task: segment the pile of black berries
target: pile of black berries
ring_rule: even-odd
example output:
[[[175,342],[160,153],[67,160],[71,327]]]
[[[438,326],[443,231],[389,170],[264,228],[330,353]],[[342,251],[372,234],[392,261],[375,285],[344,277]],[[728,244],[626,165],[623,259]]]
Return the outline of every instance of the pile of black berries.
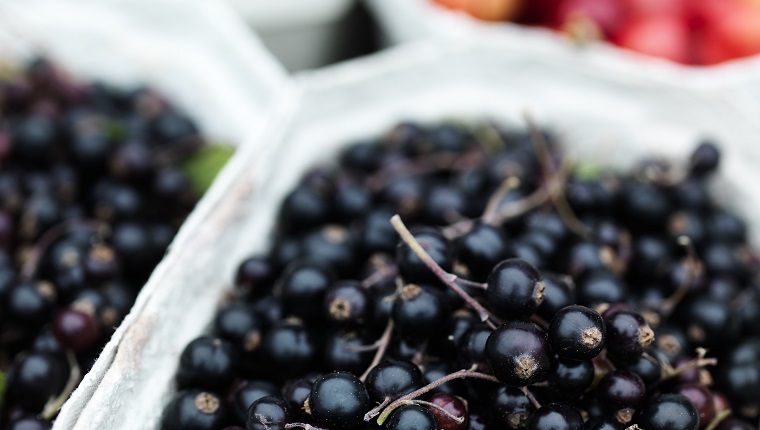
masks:
[[[49,422],[92,363],[132,305],[138,291],[165,252],[178,227],[198,199],[191,183],[179,165],[197,152],[203,143],[193,122],[148,88],[120,90],[100,84],[75,83],[47,60],[36,60],[23,69],[4,68],[0,83],[0,372],[1,428],[12,430],[49,429]]]
[[[336,166],[309,171],[283,201],[270,253],[245,259],[236,271],[234,292],[215,317],[212,332],[191,342],[182,353],[176,379],[178,392],[165,409],[161,429],[206,430],[356,429],[427,430],[523,429],[540,430],[733,430],[757,428],[760,409],[760,260],[748,246],[745,222],[712,200],[706,180],[719,166],[720,153],[712,143],[701,143],[683,165],[652,157],[623,175],[594,165],[573,165],[559,154],[552,136],[529,123],[529,132],[507,131],[491,123],[470,127],[449,124],[430,126],[402,123],[376,141],[355,144],[341,153]]]

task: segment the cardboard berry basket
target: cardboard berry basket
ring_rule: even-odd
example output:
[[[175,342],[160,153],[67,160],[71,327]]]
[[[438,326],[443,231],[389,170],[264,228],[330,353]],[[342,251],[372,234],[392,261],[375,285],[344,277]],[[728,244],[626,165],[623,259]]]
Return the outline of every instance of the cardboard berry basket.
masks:
[[[219,2],[134,0],[124,1],[12,0],[0,3],[0,63],[13,67],[39,55],[49,58],[75,78],[84,81],[98,80],[111,85],[129,87],[144,84],[155,88],[196,121],[209,144],[219,143],[238,147],[238,158],[245,159],[266,148],[242,145],[252,133],[263,128],[280,91],[291,84],[285,72],[235,14]],[[125,330],[135,319],[127,317],[92,369],[85,377],[58,417],[56,428],[72,428],[81,410],[89,401],[104,374],[109,368]],[[152,286],[144,289],[134,308],[137,313],[150,296]],[[202,212],[209,205],[201,203],[196,207]]]
[[[217,140],[236,145],[243,141],[262,121],[279,88],[286,84],[286,72],[233,12],[219,2],[166,0],[157,2],[144,0],[100,2],[96,1],[10,0],[0,4],[0,60],[21,59],[41,55],[49,57],[74,76],[86,80],[99,80],[115,85],[130,86],[144,84],[157,88],[199,123],[205,135]]]
[[[450,118],[479,120],[485,117],[522,128],[522,114],[527,109],[537,121],[561,133],[567,152],[577,159],[589,159],[624,167],[645,153],[685,158],[699,137],[710,136],[720,143],[725,153],[717,186],[724,190],[720,196],[755,225],[760,218],[760,207],[752,204],[752,192],[760,186],[752,161],[760,158],[760,148],[755,147],[756,125],[743,120],[725,101],[658,84],[613,78],[597,71],[568,67],[563,59],[512,54],[485,45],[444,43],[427,41],[300,76],[293,91],[284,91],[267,127],[248,144],[278,147],[266,156],[241,152],[223,173],[180,232],[172,250],[152,276],[135,309],[108,350],[105,372],[87,402],[80,401],[64,412],[55,429],[158,429],[163,409],[176,389],[174,378],[180,353],[187,344],[208,329],[220,300],[231,287],[234,270],[244,257],[267,250],[279,203],[311,164],[332,161],[340,149],[358,139],[377,136],[399,120],[408,119],[425,122]],[[757,245],[760,228],[752,228]]]
[[[469,38],[484,42],[490,42],[503,49],[538,56],[564,56],[568,62],[598,68],[605,73],[637,81],[650,81],[654,83],[697,91],[710,92],[733,98],[735,103],[748,115],[760,115],[760,55],[738,59],[714,66],[698,67],[683,65],[620,48],[605,42],[596,42],[581,46],[553,30],[537,27],[531,27],[505,22],[489,22],[476,19],[463,12],[453,11],[430,0],[368,0],[367,4],[377,19],[386,43],[395,44],[428,37],[449,40],[458,40]]]

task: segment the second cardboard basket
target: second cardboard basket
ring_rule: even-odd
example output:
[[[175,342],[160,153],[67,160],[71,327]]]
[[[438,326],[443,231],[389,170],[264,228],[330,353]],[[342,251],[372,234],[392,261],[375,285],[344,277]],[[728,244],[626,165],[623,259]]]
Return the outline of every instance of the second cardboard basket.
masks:
[[[320,162],[329,163],[341,148],[359,139],[376,136],[402,118],[431,123],[446,118],[469,119],[491,118],[520,128],[524,110],[562,135],[566,152],[578,159],[588,158],[621,167],[644,154],[684,157],[701,137],[710,136],[723,147],[725,155],[719,183],[724,201],[753,222],[754,244],[760,243],[760,207],[750,204],[753,190],[760,189],[760,177],[754,173],[753,161],[760,160],[760,149],[752,145],[758,130],[723,100],[645,81],[640,82],[609,76],[593,69],[571,68],[560,59],[507,53],[486,45],[441,43],[428,41],[297,77],[297,88],[283,92],[272,120],[249,144],[278,147],[265,156],[242,152],[230,163],[178,236],[172,252],[153,275],[146,289],[150,294],[131,317],[98,384],[88,402],[79,408],[76,420],[54,428],[95,429],[159,429],[162,410],[175,391],[174,377],[180,353],[188,342],[208,329],[223,293],[230,288],[235,268],[244,257],[267,250],[279,203],[309,166]]]

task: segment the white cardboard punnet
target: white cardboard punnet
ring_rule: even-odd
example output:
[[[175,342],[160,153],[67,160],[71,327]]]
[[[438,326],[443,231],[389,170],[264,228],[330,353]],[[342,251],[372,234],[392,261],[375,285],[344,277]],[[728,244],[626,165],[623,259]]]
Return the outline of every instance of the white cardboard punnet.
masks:
[[[220,300],[228,290],[237,264],[247,255],[266,252],[280,201],[311,164],[334,160],[336,152],[355,140],[378,135],[399,120],[435,121],[450,117],[480,119],[487,117],[521,128],[521,114],[527,109],[538,121],[557,130],[565,141],[567,152],[576,158],[589,158],[622,167],[631,164],[638,156],[654,153],[684,159],[700,137],[709,136],[719,141],[725,152],[719,184],[722,199],[757,225],[760,213],[754,193],[760,186],[753,162],[760,159],[760,148],[753,145],[758,132],[757,125],[744,120],[730,103],[715,97],[653,82],[610,76],[595,69],[569,64],[562,57],[536,56],[493,49],[492,45],[426,41],[300,76],[293,91],[285,91],[268,126],[254,135],[247,148],[269,147],[267,154],[245,151],[237,155],[184,226],[167,257],[154,272],[127,323],[120,328],[120,342],[110,353],[109,366],[87,404],[77,404],[78,417],[54,428],[158,430],[162,410],[175,391],[174,376],[180,353],[187,343],[207,330]],[[756,245],[760,228],[751,228]]]
[[[232,173],[248,169],[239,162],[255,158],[252,154],[269,151],[263,139],[249,139],[249,145],[240,145],[258,131],[264,130],[273,114],[278,99],[293,90],[286,73],[242,22],[220,2],[200,0],[107,0],[7,0],[0,3],[0,61],[22,61],[43,53],[76,77],[87,80],[94,79],[116,85],[146,84],[156,88],[196,120],[210,141],[239,146],[237,153],[219,178],[221,182]],[[134,350],[135,340],[126,349],[121,346],[124,334],[145,328],[144,324],[128,331],[157,286],[155,281],[142,290],[132,310],[102,352],[98,360],[65,405],[55,423],[57,429],[79,428],[122,428],[120,419],[108,420],[122,412],[137,418],[146,416],[139,410],[125,410],[119,406],[135,399],[114,398],[111,404],[98,403],[103,396],[93,398],[112,364],[117,351]],[[219,200],[216,196],[232,186],[227,182],[227,186],[212,188],[197,206],[195,220],[202,218]],[[175,239],[179,243],[189,243],[188,237],[201,229],[189,221]],[[96,419],[90,420],[84,411],[89,403],[100,405]],[[172,246],[166,260],[174,261],[184,246]],[[160,264],[155,277],[160,278],[170,264]],[[225,248],[213,250],[224,255]],[[104,427],[100,427],[100,422],[110,422]],[[176,291],[184,295],[181,285]]]
[[[530,27],[509,23],[497,23],[478,20],[463,12],[453,11],[438,5],[432,0],[365,0],[377,19],[387,43],[396,44],[424,38],[439,38],[445,40],[473,39],[486,43],[490,42],[506,50],[514,50],[539,56],[564,56],[570,62],[598,68],[604,73],[620,75],[636,81],[650,81],[673,87],[722,94],[733,99],[733,103],[747,115],[757,118],[760,113],[760,55],[734,60],[723,64],[706,67],[697,67],[682,65],[619,48],[607,43],[592,43],[582,47],[554,31],[544,28]]]

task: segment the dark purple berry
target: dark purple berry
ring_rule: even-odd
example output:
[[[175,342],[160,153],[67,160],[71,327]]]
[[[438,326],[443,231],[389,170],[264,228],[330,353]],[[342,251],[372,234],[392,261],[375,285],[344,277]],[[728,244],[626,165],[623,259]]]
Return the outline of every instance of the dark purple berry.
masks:
[[[492,368],[494,375],[503,383],[508,386],[519,387],[530,385],[546,379],[551,366],[550,349],[545,331],[534,323],[519,321],[511,321],[500,326],[489,336],[486,346],[486,357]]]
[[[644,383],[638,375],[632,372],[624,371],[614,371],[604,376],[599,383],[597,387],[597,397],[602,407],[618,421],[622,424],[627,424],[632,420],[635,413],[642,405],[646,396],[646,387]]]
[[[554,352],[558,354],[560,358],[568,360],[589,360],[598,355],[604,347],[606,328],[601,315],[592,309],[577,305],[572,305],[559,310],[552,319],[548,330],[548,338]]]
[[[424,385],[422,374],[417,365],[408,361],[398,360],[386,359],[371,369],[366,378],[366,385],[369,396],[372,401],[377,403],[381,403],[387,398],[393,399],[410,393],[420,388]]]
[[[246,430],[285,430],[285,425],[289,423],[291,414],[287,404],[280,396],[266,396],[255,401],[248,410],[247,419],[245,423]]]
[[[215,394],[194,389],[186,391],[180,391],[165,408],[161,426],[162,430],[214,430],[222,427],[228,423],[228,408],[225,402]]]
[[[570,405],[563,403],[553,403],[544,406],[536,411],[533,416],[528,427],[531,430],[583,430],[583,420],[579,411]]]
[[[537,310],[544,298],[544,283],[538,270],[526,261],[518,259],[509,259],[498,264],[492,271],[488,278],[486,293],[486,298],[490,309],[498,316],[505,318],[518,318],[530,316]]]
[[[346,372],[334,372],[320,376],[314,383],[308,401],[308,406],[311,416],[318,425],[337,430],[354,430],[364,423],[363,417],[371,408],[370,398],[365,387],[356,375]]]
[[[700,425],[699,416],[696,408],[687,397],[678,394],[665,394],[652,397],[647,403],[637,420],[638,425],[643,429],[652,430],[698,430]]]
[[[387,425],[387,430],[438,430],[439,428],[434,415],[428,408],[415,404],[410,404],[399,407],[393,411],[388,420]]]

